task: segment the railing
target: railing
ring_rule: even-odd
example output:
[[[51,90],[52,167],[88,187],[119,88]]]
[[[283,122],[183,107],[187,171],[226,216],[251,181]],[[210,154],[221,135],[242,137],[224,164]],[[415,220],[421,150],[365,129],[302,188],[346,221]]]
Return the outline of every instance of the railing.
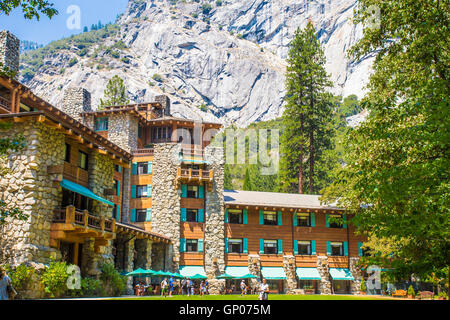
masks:
[[[102,231],[115,232],[115,219],[107,219],[103,216],[99,217],[91,215],[87,210],[82,211],[77,209],[73,206],[68,206],[65,208],[58,208],[54,210],[53,223],[59,223],[74,224],[82,226],[100,230]]]
[[[142,149],[136,149],[132,151],[132,154],[137,155],[153,155],[154,153],[154,149],[152,148],[144,148]]]
[[[177,178],[192,180],[211,181],[212,181],[213,177],[213,171],[211,170],[196,169],[188,168],[178,168],[177,171]]]
[[[10,111],[12,110],[11,107],[11,102],[8,100],[0,96],[0,106]]]
[[[89,175],[88,171],[80,168],[67,162],[64,162],[63,176],[66,177],[75,182],[81,184],[85,186],[88,184],[88,179]]]

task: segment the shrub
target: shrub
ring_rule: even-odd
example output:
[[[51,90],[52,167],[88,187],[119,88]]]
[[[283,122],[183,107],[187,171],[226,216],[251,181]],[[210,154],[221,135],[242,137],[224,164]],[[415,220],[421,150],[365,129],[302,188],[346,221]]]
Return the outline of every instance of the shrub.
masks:
[[[75,65],[78,61],[76,57],[72,58],[71,61],[70,59],[68,63],[69,67],[71,67]]]
[[[162,82],[163,80],[161,75],[155,73],[152,77],[152,79],[158,82]]]
[[[130,60],[128,57],[124,57],[120,60],[123,62],[127,64],[131,61]]]
[[[362,292],[366,292],[367,288],[365,284],[365,282],[363,278],[361,281],[360,287],[360,291]]]
[[[195,13],[195,12],[190,15],[194,18],[198,18],[198,13]]]
[[[211,12],[212,8],[212,6],[208,3],[206,3],[202,5],[202,13],[206,15],[207,15]]]
[[[24,264],[22,264],[13,269],[7,265],[5,268],[11,280],[12,285],[16,290],[18,294],[18,298],[24,298],[23,294],[32,283],[32,278],[36,271],[33,267],[28,267]]]
[[[59,297],[63,295],[67,292],[67,280],[69,276],[67,272],[67,264],[64,262],[56,262],[52,261],[49,265],[44,271],[42,275],[42,280],[41,280],[44,285],[44,289],[46,294],[50,297],[54,298],[55,297]]]
[[[207,112],[208,110],[207,106],[204,104],[203,103],[200,107],[200,110],[204,112]]]
[[[120,53],[117,51],[111,51],[111,55],[112,57],[117,59],[118,58],[120,57]]]
[[[448,296],[446,292],[442,291],[438,294],[438,297],[442,297],[446,299],[447,301],[448,297]]]
[[[242,34],[238,34],[237,37],[239,39],[243,39],[243,35]]]
[[[101,272],[100,279],[103,281],[106,293],[107,294],[111,294],[115,296],[119,296],[125,292],[127,281],[127,277],[123,276],[115,269],[114,264],[110,263],[104,263],[101,267]]]
[[[78,55],[81,57],[85,56],[88,52],[89,51],[85,48],[81,49],[79,52],[78,50]]]
[[[216,6],[222,6],[222,0],[216,0]]]
[[[149,80],[148,85],[152,87],[156,85],[151,81],[150,82]]]
[[[408,289],[408,295],[411,296],[415,296],[415,292],[413,287],[411,284]]]

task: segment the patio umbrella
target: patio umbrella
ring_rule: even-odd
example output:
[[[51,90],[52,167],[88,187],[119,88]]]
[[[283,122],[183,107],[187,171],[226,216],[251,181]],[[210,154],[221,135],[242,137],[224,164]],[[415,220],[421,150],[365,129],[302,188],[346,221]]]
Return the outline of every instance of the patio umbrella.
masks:
[[[190,279],[195,279],[193,280],[202,279],[207,279],[207,277],[199,274],[195,274],[195,275],[190,277]]]
[[[234,279],[235,277],[225,273],[216,277],[218,279]]]
[[[146,270],[142,269],[143,268],[139,268],[126,274],[126,276],[139,276],[145,274],[146,274]]]
[[[256,276],[251,274],[247,274],[245,275],[240,277],[236,277],[236,278],[243,279],[254,279],[259,277]]]
[[[185,277],[178,273],[172,273],[172,275],[173,277],[181,279]]]

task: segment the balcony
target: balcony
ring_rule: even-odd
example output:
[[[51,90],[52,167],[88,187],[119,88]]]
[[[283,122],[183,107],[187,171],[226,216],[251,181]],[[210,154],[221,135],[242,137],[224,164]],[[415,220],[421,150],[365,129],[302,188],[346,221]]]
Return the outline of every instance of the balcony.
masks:
[[[92,215],[86,210],[81,211],[72,206],[67,206],[69,207],[55,209],[54,212],[51,228],[51,237],[52,247],[57,245],[55,241],[60,240],[72,242],[83,242],[85,238],[94,238],[96,247],[107,245],[108,241],[115,238],[115,220]]]
[[[213,171],[211,170],[196,169],[188,168],[178,168],[177,171],[177,180],[181,182],[201,182],[212,183],[213,179]]]
[[[11,112],[12,108],[11,110],[11,102],[5,98],[1,96],[0,97],[0,108],[1,108],[8,112]]]
[[[135,156],[153,156],[154,154],[154,149],[152,148],[143,148],[141,149],[136,149],[132,151],[132,154]]]

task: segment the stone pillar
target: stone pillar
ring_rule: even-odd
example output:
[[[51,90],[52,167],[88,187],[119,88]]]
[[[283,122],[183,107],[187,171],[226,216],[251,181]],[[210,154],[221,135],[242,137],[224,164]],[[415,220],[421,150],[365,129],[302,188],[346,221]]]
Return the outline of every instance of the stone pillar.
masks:
[[[95,252],[95,242],[94,238],[86,238],[83,244],[82,252],[81,271],[82,275],[92,276],[96,277],[100,274],[100,270],[98,268],[98,256]]]
[[[125,243],[124,253],[125,257],[125,262],[124,271],[129,272],[133,271],[135,269],[134,266],[134,260],[135,244],[135,240],[134,238]],[[131,295],[134,294],[133,285],[133,277],[128,277],[127,284],[127,294]]]
[[[20,40],[13,34],[6,30],[2,30],[0,33],[0,71],[10,72],[15,73],[19,73],[20,49]]]
[[[258,255],[248,255],[248,266],[250,274],[252,274],[259,277],[256,279],[250,279],[249,284],[252,289],[257,289],[258,287],[259,281],[261,277],[261,271],[260,256]]]
[[[130,153],[138,148],[138,130],[139,120],[135,115],[127,113],[121,114],[113,114],[109,115],[108,120],[108,140],[115,144],[126,151]]]
[[[205,203],[206,211],[204,234],[205,252],[204,259],[205,271],[210,279],[224,272],[225,266],[225,259],[224,254],[225,250],[224,235],[224,199],[223,195],[224,189],[224,157],[223,148],[206,147],[205,152],[205,158],[208,163],[207,169],[214,171],[211,191],[209,191],[209,187],[205,184],[206,196]]]
[[[122,168],[123,172],[123,190],[121,214],[121,222],[125,223],[129,223],[130,221],[130,209],[131,187],[131,176],[132,170],[128,168]]]
[[[152,261],[152,241],[148,239],[139,239],[135,240],[135,249],[137,252],[137,258],[135,268],[151,269]]]
[[[83,88],[79,87],[70,87],[65,90],[63,100],[62,106],[61,110],[79,122],[83,123],[83,119],[81,115],[82,112],[87,112],[92,111],[91,104],[91,96],[90,92]],[[92,125],[91,129],[93,129],[93,123]]]
[[[153,184],[151,228],[152,232],[163,234],[168,237],[173,241],[173,245],[168,247],[166,253],[170,255],[165,258],[166,262],[166,267],[174,271],[178,271],[179,265],[180,225],[180,203],[181,189],[178,185],[176,176],[179,165],[179,161],[178,157],[180,150],[180,145],[173,143],[163,143],[154,145],[153,174],[152,180]]]
[[[155,102],[159,102],[162,106],[163,108],[163,112],[162,116],[169,116],[171,115],[170,110],[170,100],[168,96],[164,95],[160,95],[155,97]]]
[[[297,288],[296,265],[295,257],[291,255],[292,256],[283,256],[283,266],[286,276],[286,285],[287,283],[286,289],[286,293],[289,294],[293,294],[294,292]]]
[[[166,250],[166,246],[163,242],[159,242],[157,243],[153,243],[152,247],[151,262],[152,260],[151,269],[159,271],[165,269]]]
[[[358,257],[350,257],[350,271],[354,279],[351,283],[350,286],[350,290],[352,294],[359,294],[360,292],[360,287],[362,275],[362,272],[360,267],[358,263],[359,263],[360,258]]]
[[[320,283],[319,285],[320,293],[323,294],[331,294],[331,288],[332,284],[330,280],[328,258],[327,256],[317,256],[317,269],[321,277]]]

